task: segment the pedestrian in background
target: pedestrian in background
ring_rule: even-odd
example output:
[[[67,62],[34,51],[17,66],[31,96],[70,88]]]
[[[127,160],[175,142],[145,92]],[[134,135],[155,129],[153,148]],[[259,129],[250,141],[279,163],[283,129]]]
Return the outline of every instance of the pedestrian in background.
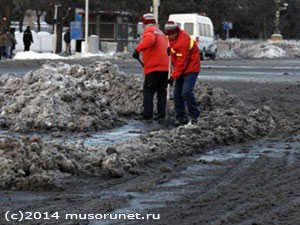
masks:
[[[0,32],[0,60],[4,58],[3,57],[5,53],[6,49],[5,47],[7,42],[7,38],[5,33],[4,30],[1,29]]]
[[[154,15],[151,13],[147,13],[142,16],[141,20],[144,29],[141,42],[137,46],[132,56],[138,60],[141,51],[144,64],[144,72],[145,76],[143,88],[143,93],[144,121],[151,122],[153,118],[153,99],[156,92],[157,96],[157,103],[158,123],[165,123],[166,109],[166,89],[168,77],[168,56],[166,50],[168,46],[166,37],[165,37],[164,33],[155,26],[156,22]]]
[[[15,38],[7,28],[5,34],[7,38],[6,45],[6,54],[7,58],[11,59],[12,57],[12,50],[13,52],[12,48],[16,45],[16,40]]]
[[[14,42],[13,40],[13,45],[11,49],[11,54],[10,52],[11,58],[13,56],[16,44],[17,44],[17,42],[15,38],[15,28],[10,28],[10,34],[12,35]]]
[[[198,74],[200,71],[200,57],[199,50],[196,43],[189,35],[179,28],[179,26],[172,21],[168,21],[165,25],[164,32],[168,36],[170,43],[170,47],[168,50],[168,52],[171,56],[172,63],[174,68],[171,77],[167,82],[172,85],[175,79],[174,96],[175,109],[176,115],[176,119],[175,126],[183,125],[188,123],[188,119],[185,112],[185,105],[187,105],[188,110],[190,114],[192,124],[196,124],[197,119],[200,115],[200,109],[196,101],[193,91],[195,85],[197,80]]]
[[[23,39],[24,47],[24,51],[30,51],[30,46],[33,42],[33,38],[32,33],[29,26],[28,25],[25,31],[24,30]]]
[[[71,42],[70,29],[68,29],[65,34],[64,36],[65,46],[65,54],[67,55],[71,55],[71,44],[70,44]]]

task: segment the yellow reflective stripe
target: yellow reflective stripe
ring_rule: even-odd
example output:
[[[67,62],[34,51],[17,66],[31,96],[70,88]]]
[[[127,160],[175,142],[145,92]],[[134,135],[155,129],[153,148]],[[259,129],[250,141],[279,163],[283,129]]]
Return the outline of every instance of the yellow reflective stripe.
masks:
[[[190,39],[190,51],[193,47],[194,45],[194,41],[191,37]]]
[[[172,48],[171,47],[171,52],[175,54],[177,52]]]
[[[176,56],[183,56],[183,54],[177,53]]]

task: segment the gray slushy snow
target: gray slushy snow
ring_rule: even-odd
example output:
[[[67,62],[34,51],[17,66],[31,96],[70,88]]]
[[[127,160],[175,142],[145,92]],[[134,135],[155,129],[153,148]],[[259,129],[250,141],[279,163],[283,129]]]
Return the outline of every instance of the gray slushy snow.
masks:
[[[147,163],[159,160],[202,152],[209,148],[219,145],[227,145],[262,137],[279,128],[283,123],[274,119],[273,111],[268,106],[258,109],[254,109],[245,105],[241,100],[228,94],[226,90],[219,88],[212,88],[204,83],[198,83],[195,89],[197,98],[203,111],[199,120],[196,125],[188,125],[168,130],[162,129],[141,135],[134,140],[108,146],[85,146],[82,141],[61,141],[45,139],[36,134],[46,129],[53,129],[57,131],[68,130],[75,132],[100,129],[120,125],[119,115],[140,114],[142,106],[142,78],[120,72],[117,67],[108,62],[97,62],[87,67],[76,65],[46,63],[38,72],[31,72],[22,78],[18,78],[7,75],[1,78],[1,125],[12,130],[28,131],[33,129],[36,135],[30,136],[15,136],[3,135],[0,139],[0,189],[45,190],[59,188],[63,188],[65,183],[80,176],[90,177],[103,176],[121,177],[129,173],[138,174]]]
[[[255,43],[247,42],[241,44],[241,47],[235,48],[228,51],[223,51],[218,54],[218,58],[228,59],[247,58],[251,59],[270,58],[270,59],[275,58],[300,58],[300,42],[290,41],[273,41],[269,40]]]
[[[122,124],[118,117],[117,113],[110,105],[107,99],[103,94],[105,90],[110,89],[110,83],[106,81],[107,78],[94,79],[94,77],[109,76],[115,76],[109,73],[101,72],[107,69],[106,64],[102,64],[87,71],[83,68],[79,66],[72,66],[65,64],[48,63],[44,65],[38,70],[34,72],[29,72],[23,77],[17,77],[10,75],[5,75],[1,76],[0,81],[1,85],[0,90],[0,126],[9,130],[26,132],[28,131],[47,130],[90,131],[111,128]]]

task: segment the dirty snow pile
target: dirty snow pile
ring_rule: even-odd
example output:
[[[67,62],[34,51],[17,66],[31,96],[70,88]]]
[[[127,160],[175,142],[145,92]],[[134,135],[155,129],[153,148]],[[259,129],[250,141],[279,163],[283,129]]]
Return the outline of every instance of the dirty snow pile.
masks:
[[[45,141],[40,136],[32,137],[24,137],[20,139],[8,137],[0,138],[0,189],[8,189],[43,190],[58,188],[63,188],[66,182],[77,176],[88,176],[92,177],[96,176],[109,175],[113,177],[121,177],[128,173],[135,174],[139,174],[143,167],[148,163],[159,160],[165,160],[175,157],[203,152],[207,149],[220,145],[227,145],[262,137],[268,134],[277,128],[270,108],[264,107],[244,115],[234,108],[213,110],[211,113],[205,113],[199,121],[197,125],[187,125],[168,131],[164,130],[154,131],[142,136],[135,140],[111,146],[84,146],[82,142],[70,142],[62,143],[54,141]]]
[[[222,51],[218,51],[217,54],[217,58],[220,59],[239,59],[239,55],[238,57],[237,54],[236,54],[234,49],[230,49],[232,50]]]
[[[268,41],[251,44],[244,43],[238,48],[232,49],[231,51],[223,52],[218,55],[219,58],[229,59],[230,58],[248,58],[252,59],[267,58],[299,58],[300,56],[300,43],[298,42],[286,41],[274,41],[268,40]]]
[[[258,109],[251,109],[236,97],[230,96],[225,89],[217,88],[212,88],[205,84],[199,83],[196,88],[196,94],[203,111],[197,125],[187,125],[174,129],[153,131],[140,136],[135,140],[108,146],[86,146],[81,142],[64,142],[44,139],[39,136],[23,137],[13,137],[5,136],[0,139],[0,189],[37,189],[44,190],[64,187],[65,182],[80,176],[90,177],[108,175],[115,177],[121,177],[128,173],[139,174],[145,165],[150,162],[203,152],[207,149],[220,145],[227,145],[258,138],[268,135],[277,129],[281,129],[284,124],[274,118],[272,110],[268,106]],[[44,129],[52,129],[79,131],[113,126],[119,123],[117,113],[135,113],[140,110],[142,99],[142,79],[129,74],[124,74],[109,62],[97,62],[90,66],[84,67],[78,65],[58,64],[47,63],[36,73],[29,73],[23,78],[14,78],[8,75],[1,78],[1,125],[15,130]]]
[[[9,189],[39,189],[43,190],[64,187],[64,180],[69,180],[77,176],[101,176],[105,174],[115,177],[121,177],[128,173],[138,174],[145,164],[158,160],[201,152],[214,146],[235,143],[265,136],[278,127],[271,110],[268,106],[253,111],[247,107],[237,98],[229,95],[223,88],[212,88],[205,84],[199,83],[195,89],[203,111],[197,125],[188,125],[167,131],[165,130],[154,131],[140,137],[136,140],[110,146],[86,146],[81,142],[68,142],[62,143],[55,140],[44,140],[40,136],[16,138],[6,136],[0,139],[0,188]],[[68,127],[68,122],[73,121],[72,130],[77,131],[88,129],[89,126],[75,123],[83,117],[83,122],[87,122],[85,113],[96,107],[89,115],[90,119],[104,118],[100,107],[104,107],[105,122],[112,123],[112,118],[118,122],[115,111],[132,114],[140,107],[142,99],[141,79],[128,74],[123,74],[114,66],[108,62],[97,62],[87,68],[78,65],[56,64],[46,63],[38,73],[29,73],[22,79],[8,76],[2,79],[2,104],[3,118],[10,122],[5,124],[9,127],[21,127],[25,130],[31,126],[37,129],[42,129],[49,126],[49,121],[58,129],[63,129],[61,123]],[[11,105],[3,104],[5,97],[8,103],[15,102]],[[80,117],[78,119],[69,119],[73,117]]]
[[[0,125],[2,128],[17,131],[54,130],[75,131],[88,131],[99,130],[105,128],[111,128],[119,124],[118,115],[129,116],[142,114],[143,108],[143,76],[137,76],[119,71],[117,66],[115,66],[109,62],[98,62],[86,67],[61,63],[56,64],[49,62],[41,67],[38,71],[28,73],[23,77],[17,77],[10,75],[1,76],[0,81]],[[229,96],[225,89],[211,89],[204,83],[199,82],[196,86],[195,91],[196,96],[202,109],[207,110],[211,110],[215,107],[225,107],[230,104],[236,106],[241,105],[241,108],[246,108],[243,103],[233,96]],[[174,107],[171,103],[171,112],[174,112]]]
[[[300,57],[300,43],[284,41],[266,41],[268,42],[264,42],[251,45],[247,45],[241,48],[235,50],[236,54],[241,57],[244,58],[293,58]]]
[[[96,62],[90,66],[85,67],[78,65],[74,65],[70,66],[67,64],[61,64],[56,67],[57,71],[65,76],[69,76],[69,75],[84,81],[86,85],[98,84],[97,85],[98,94],[99,93],[103,94],[114,109],[121,115],[142,114],[142,92],[143,88],[142,83],[142,76],[138,77],[132,74],[122,73],[124,72],[119,71],[117,66],[115,66],[109,62]]]
[[[78,65],[59,64],[56,69],[60,73],[66,76],[70,75],[85,81],[86,84],[93,83],[99,83],[104,85],[98,86],[98,92],[104,95],[113,108],[117,111],[119,115],[129,116],[132,115],[140,115],[143,111],[143,76],[137,76],[119,71],[118,68],[109,62],[95,62],[92,66],[85,67]],[[233,106],[248,110],[244,103],[234,96],[230,96],[226,90],[219,88],[211,88],[206,83],[198,82],[195,88],[195,92],[198,102],[202,109],[207,110],[211,110],[217,107],[224,107]],[[174,105],[171,103],[171,112],[174,112]]]
[[[24,137],[21,139],[6,137],[0,140],[0,158],[1,162],[0,167],[0,188],[3,189],[12,188],[30,190],[35,190],[39,189],[46,190],[55,188],[59,188],[61,182],[72,175],[86,175],[101,174],[101,163],[103,159],[103,155],[102,151],[90,149],[87,152],[80,143],[62,147],[58,143],[45,142],[38,136],[34,136],[30,138]]]
[[[110,105],[106,98],[98,92],[99,88],[108,88],[105,83],[95,81],[91,81],[62,74],[57,71],[56,64],[44,64],[38,71],[28,73],[22,78],[9,75],[3,75],[0,79],[0,127],[16,131],[56,130],[75,131],[91,131],[114,127],[122,124],[116,112]],[[76,73],[86,73],[81,70]],[[101,66],[97,69],[101,70]]]

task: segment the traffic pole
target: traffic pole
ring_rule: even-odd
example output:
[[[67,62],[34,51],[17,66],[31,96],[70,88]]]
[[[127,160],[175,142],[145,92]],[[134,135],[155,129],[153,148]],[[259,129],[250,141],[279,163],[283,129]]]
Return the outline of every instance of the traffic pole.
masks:
[[[88,34],[89,17],[89,0],[86,0],[85,7],[85,53],[88,53],[89,49]]]

